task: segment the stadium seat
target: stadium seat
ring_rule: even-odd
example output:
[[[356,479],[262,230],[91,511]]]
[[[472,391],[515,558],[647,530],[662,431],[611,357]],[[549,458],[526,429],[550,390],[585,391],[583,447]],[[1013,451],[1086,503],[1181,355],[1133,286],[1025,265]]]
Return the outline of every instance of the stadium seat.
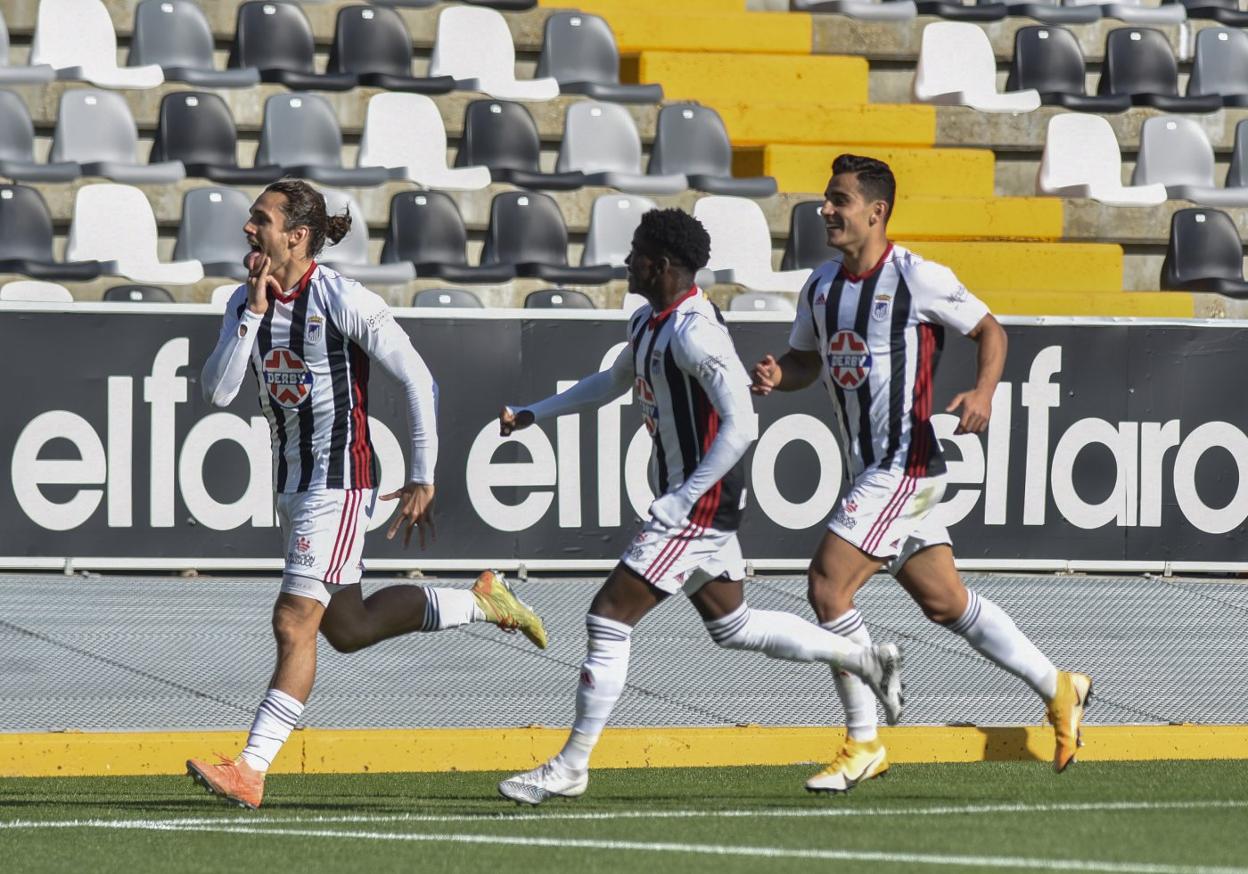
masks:
[[[259,70],[247,67],[221,70],[215,68],[213,60],[214,39],[210,26],[202,9],[190,0],[144,0],[136,7],[127,65],[134,67],[155,64],[162,68],[165,80],[184,82],[201,87],[218,88],[238,88],[255,86],[260,80]]]
[[[416,94],[385,93],[374,95],[369,101],[357,159],[357,166],[385,168],[389,177],[405,179],[430,188],[461,190],[475,190],[487,187],[491,181],[489,168],[482,166],[447,168],[447,137],[441,114],[436,104],[428,96]]]
[[[411,306],[419,308],[469,308],[478,309],[484,306],[479,297],[468,290],[456,288],[437,288],[420,290],[414,293],[411,299]]]
[[[189,190],[184,195],[180,222],[173,252],[174,260],[194,259],[201,262],[205,275],[228,277],[239,280],[245,279],[248,272],[242,261],[251,251],[242,228],[250,218],[251,200],[243,192],[228,188],[206,187]]]
[[[747,292],[734,296],[729,303],[729,310],[735,312],[776,312],[792,316],[797,312],[792,300],[779,294],[770,292]]]
[[[463,0],[472,5],[480,6],[505,11],[524,11],[535,8],[537,4],[537,0]]]
[[[436,5],[441,0],[370,0],[375,5],[394,6],[408,8],[424,8]]]
[[[554,77],[562,93],[583,94],[597,100],[632,103],[659,103],[663,98],[663,90],[660,84],[620,84],[619,79],[619,55],[616,41],[608,23],[602,17],[579,12],[564,11],[553,13],[546,19],[543,42],[536,73],[537,78]]]
[[[173,285],[191,284],[203,279],[202,264],[193,260],[163,263],[159,261],[157,228],[152,209],[142,191],[129,185],[111,184],[88,184],[77,190],[66,250],[66,261],[95,260],[110,263],[106,272],[140,282]]]
[[[452,75],[460,89],[480,91],[498,99],[511,100],[547,100],[559,95],[559,85],[555,79],[549,77],[518,81],[515,77],[515,48],[511,33],[501,13],[492,9],[450,5],[440,12],[429,69],[431,76]]]
[[[64,92],[61,97],[50,155],[51,163],[71,161],[80,164],[82,176],[99,176],[125,183],[138,184],[167,184],[185,178],[185,170],[181,163],[174,161],[162,161],[145,165],[137,163],[138,145],[137,127],[126,99],[122,94],[91,89],[72,89]]]
[[[578,171],[543,173],[540,168],[541,142],[536,124],[528,110],[520,103],[498,100],[475,100],[465,107],[463,130],[455,160],[455,167],[488,166],[492,181],[509,183],[520,187],[553,190],[572,190],[586,185],[585,175]]]
[[[382,88],[386,90],[430,94],[448,93],[455,88],[455,81],[451,76],[431,77],[412,76],[412,39],[401,16],[391,8],[355,5],[339,9],[326,72],[355,74],[361,86]]]
[[[1101,18],[1101,10],[1099,6],[1091,4],[1075,5],[1064,5],[1059,2],[1045,2],[1045,0],[978,0],[980,5],[1004,2],[1007,8],[1007,17],[1025,17],[1049,24],[1081,24],[1095,22]]]
[[[210,304],[219,311],[224,311],[225,307],[228,303],[233,294],[239,287],[239,283],[230,283],[217,286],[213,288],[210,299]]]
[[[0,89],[0,175],[18,181],[45,182],[63,182],[72,180],[82,175],[82,168],[75,162],[43,163],[34,161],[34,130],[31,117],[24,101],[16,93]]]
[[[382,264],[402,262],[413,265],[418,278],[435,277],[451,282],[490,284],[510,281],[515,275],[515,269],[509,264],[470,266],[467,259],[467,232],[461,215],[453,199],[441,190],[397,193],[391,200],[388,228],[381,256]]]
[[[492,202],[481,263],[513,265],[518,276],[538,278],[557,283],[596,284],[608,282],[613,276],[609,265],[571,267],[567,263],[567,231],[562,214],[554,200],[545,194],[537,192],[505,192],[496,196]]]
[[[2,11],[0,11],[0,85],[39,84],[53,81],[56,77],[56,72],[50,64],[29,65],[10,65],[10,42],[8,29]]]
[[[1037,179],[1037,194],[1090,198],[1112,205],[1137,206],[1159,204],[1168,199],[1163,185],[1123,186],[1120,148],[1113,130],[1108,121],[1099,115],[1066,113],[1054,116],[1049,121],[1041,164]]]
[[[165,95],[160,104],[156,130],[150,156],[150,162],[172,161],[181,162],[187,176],[205,178],[219,183],[233,185],[262,185],[277,180],[282,174],[282,167],[274,165],[243,168],[237,165],[237,135],[233,118],[225,101],[214,92],[176,91]]]
[[[1230,162],[1225,182],[1227,188],[1239,187],[1248,188],[1248,119],[1243,119],[1236,124],[1234,140]]]
[[[711,196],[702,198],[694,204],[693,214],[705,227],[711,239],[710,259],[706,269],[713,271],[715,282],[736,283],[753,290],[772,291],[799,291],[810,274],[810,269],[799,269],[776,272],[772,267],[772,240],[766,218],[760,206],[752,200],[736,197]]]
[[[1170,199],[1187,200],[1204,206],[1231,207],[1248,206],[1248,187],[1220,188],[1214,182],[1214,154],[1212,146],[1202,127],[1190,118],[1174,116],[1155,116],[1144,121],[1141,131],[1141,141],[1132,180],[1132,185],[1163,184]]]
[[[325,98],[315,94],[274,94],[266,100],[259,145],[255,159],[255,166],[280,165],[285,175],[296,176],[333,186],[373,186],[385,183],[390,175],[384,167],[368,167],[344,168],[341,161],[342,137],[335,113]]]
[[[133,89],[158,87],[164,80],[163,71],[156,65],[118,67],[116,34],[109,11],[101,0],[40,0],[30,56],[31,65],[48,64],[56,70],[57,78],[84,80],[101,87]]]
[[[589,296],[579,291],[561,288],[553,288],[531,292],[526,297],[524,303],[525,309],[596,309],[595,305]]]
[[[173,303],[174,299],[168,290],[163,287],[137,284],[125,284],[111,287],[104,292],[102,299],[107,302]]]
[[[584,175],[584,184],[610,187],[623,191],[644,194],[674,194],[688,189],[688,179],[682,174],[647,174],[642,172],[642,148],[641,141],[631,114],[621,105],[589,101],[580,101],[569,105],[565,117],[564,130],[556,166],[558,172],[581,171]]]
[[[13,302],[58,303],[72,303],[74,299],[70,291],[66,288],[56,283],[37,280],[19,280],[7,283],[0,289],[0,301]]]
[[[914,0],[791,0],[790,9],[795,12],[826,13],[840,14],[853,18],[864,20],[895,21],[909,21],[917,16],[918,10]]]
[[[1248,35],[1240,29],[1220,27],[1206,27],[1196,34],[1195,55],[1186,91],[1188,96],[1216,95],[1221,97],[1222,105],[1230,107],[1248,107]]]
[[[1213,20],[1224,25],[1234,27],[1248,27],[1248,13],[1240,9],[1237,0],[1166,0],[1167,3],[1174,2],[1185,7],[1187,19],[1200,20]]]
[[[791,212],[789,231],[781,263],[781,270],[813,269],[829,259],[833,253],[828,247],[826,225],[821,212],[823,200],[812,200],[795,204]]]
[[[1232,218],[1224,212],[1214,209],[1190,208],[1178,210],[1172,216],[1168,246],[1162,267],[1160,282],[1161,289],[1217,293],[1238,298],[1248,297],[1248,285],[1243,276],[1243,246]]]
[[[592,206],[589,226],[581,260],[582,266],[601,265],[611,265],[615,278],[625,278],[627,274],[625,260],[630,253],[633,234],[643,214],[657,207],[655,203],[647,198],[637,196],[608,194],[597,197]]]
[[[358,83],[354,73],[336,73],[316,74],[314,64],[315,48],[312,28],[305,14],[297,4],[280,0],[252,0],[238,5],[234,39],[228,59],[228,68],[258,68],[262,81],[280,84],[295,90],[311,89],[333,91],[351,89]]]
[[[1104,113],[1124,112],[1131,107],[1129,95],[1086,95],[1085,62],[1077,40],[1072,32],[1062,27],[1029,26],[1018,29],[1015,36],[1013,57],[1005,90],[1033,89],[1039,92],[1042,105],[1054,105],[1077,111]]]
[[[1141,26],[1160,24],[1167,25],[1177,25],[1185,21],[1187,17],[1185,8],[1179,3],[1164,3],[1160,5],[1146,5],[1140,0],[1118,0],[1118,2],[1100,2],[1100,0],[1065,0],[1067,5],[1099,5],[1102,18],[1114,19]]]
[[[923,29],[919,55],[913,82],[913,95],[916,102],[944,105],[962,105],[986,112],[1030,112],[1041,106],[1039,93],[1032,89],[1001,93],[997,91],[995,58],[991,43],[983,30],[975,24],[955,21],[930,23]]]
[[[99,276],[103,268],[98,262],[62,263],[54,260],[53,249],[54,234],[52,218],[41,194],[35,189],[19,185],[0,185],[0,273],[16,273],[39,279],[56,279],[78,281],[87,281]]]
[[[337,244],[331,244],[328,240],[319,260],[327,266],[362,283],[374,283],[382,285],[402,284],[416,277],[416,271],[411,263],[403,261],[376,264],[370,263],[368,247],[369,233],[363,209],[352,195],[347,192],[328,188],[321,188],[329,215],[339,215],[346,211],[352,219],[349,231]]]
[[[777,192],[776,180],[769,176],[738,178],[732,177],[732,150],[723,121],[714,109],[689,103],[666,105],[659,113],[647,173],[661,176],[680,174],[686,177],[691,188],[710,193],[751,197],[768,197]]]
[[[1153,107],[1168,112],[1213,112],[1222,107],[1221,97],[1214,95],[1184,97],[1179,95],[1177,62],[1164,34],[1152,28],[1125,27],[1112,30],[1107,34],[1101,75],[1098,84],[1098,94],[1130,94],[1133,105]]]
[[[920,0],[916,3],[918,15],[931,15],[955,22],[985,22],[998,21],[1006,17],[1008,10],[1004,3],[978,3],[971,5],[964,5],[958,0]]]

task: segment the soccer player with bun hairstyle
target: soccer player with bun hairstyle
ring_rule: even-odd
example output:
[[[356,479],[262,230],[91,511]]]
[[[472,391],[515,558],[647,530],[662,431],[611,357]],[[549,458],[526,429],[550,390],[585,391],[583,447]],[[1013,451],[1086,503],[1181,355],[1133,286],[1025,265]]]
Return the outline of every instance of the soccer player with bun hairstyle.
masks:
[[[588,651],[580,670],[573,727],[562,751],[544,765],[501,782],[499,792],[509,799],[536,805],[554,796],[579,796],[587,790],[590,755],[625,686],[634,626],[667,596],[683,592],[697,609],[709,634],[718,645],[798,662],[821,662],[865,680],[880,699],[891,723],[901,716],[900,651],[894,646],[861,646],[788,613],[750,609],[743,596],[744,563],[736,534],[745,504],[743,456],[758,432],[749,392],[750,381],[717,308],[694,283],[694,275],[709,262],[710,239],[702,224],[680,209],[664,209],[645,213],[634,235],[628,263],[628,290],[647,301],[630,317],[626,346],[608,370],[590,375],[565,392],[530,405],[504,408],[499,417],[503,437],[541,420],[596,409],[632,389],[652,440],[650,516],[591,603],[587,617]]]
[[[890,242],[886,229],[893,210],[896,185],[889,165],[868,157],[844,155],[835,158],[822,209],[832,258],[815,270],[801,292],[787,351],[777,360],[768,354],[752,372],[754,394],[799,390],[822,380],[833,402],[839,439],[851,483],[833,514],[809,568],[809,597],[822,626],[865,645],[871,641],[853,596],[880,569],[894,576],[931,621],[944,625],[990,661],[1021,678],[1043,699],[1057,738],[1053,765],[1060,773],[1074,760],[1092,679],[1086,675],[1057,670],[997,604],[965,588],[956,570],[948,531],[932,514],[945,492],[945,462],[932,425],[934,372],[947,327],[973,340],[978,346],[977,376],[973,387],[954,396],[944,410],[959,415],[957,434],[984,432],[991,416],[993,395],[1005,365],[1007,334],[986,307],[948,269]],[[830,766],[805,783],[813,791],[842,792],[887,770],[886,751],[877,736],[874,701],[855,677],[837,674],[837,689],[847,714],[847,740]]]
[[[278,660],[241,755],[215,763],[191,759],[187,772],[210,792],[251,809],[261,805],[266,771],[300,717],[315,680],[318,631],[337,650],[349,653],[407,632],[442,630],[482,620],[525,635],[541,648],[547,643],[541,620],[512,594],[500,577],[487,570],[470,590],[399,585],[383,588],[364,599],[360,587],[363,541],[378,500],[399,502],[387,535],[391,540],[401,531],[407,547],[414,529],[422,547],[433,534],[434,471],[437,458],[436,387],[430,372],[380,296],[314,261],[326,243],[338,243],[351,228],[351,215],[327,215],[324,197],[305,181],[285,179],[269,185],[251,207],[249,219],[242,229],[251,248],[245,260],[250,275],[229,300],[218,342],[202,371],[202,389],[208,402],[224,408],[237,396],[249,369],[257,375],[260,405],[272,430],[277,513],[286,545],[284,575],[271,617]],[[403,487],[378,496],[379,466],[369,433],[367,402],[370,363],[380,364],[404,389],[409,407],[410,465]]]

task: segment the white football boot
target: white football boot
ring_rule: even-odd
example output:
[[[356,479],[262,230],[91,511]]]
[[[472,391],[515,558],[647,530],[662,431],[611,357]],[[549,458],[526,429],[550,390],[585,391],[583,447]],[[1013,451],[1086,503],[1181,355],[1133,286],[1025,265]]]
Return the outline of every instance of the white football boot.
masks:
[[[894,643],[870,646],[864,658],[864,671],[861,679],[871,688],[883,707],[887,724],[895,725],[901,720],[904,708],[904,685],[901,680],[900,671],[903,659],[901,651]]]
[[[498,789],[501,795],[516,802],[536,806],[553,797],[577,797],[585,793],[588,783],[588,771],[577,772],[568,770],[556,760],[552,760],[530,771],[518,774],[500,783]]]

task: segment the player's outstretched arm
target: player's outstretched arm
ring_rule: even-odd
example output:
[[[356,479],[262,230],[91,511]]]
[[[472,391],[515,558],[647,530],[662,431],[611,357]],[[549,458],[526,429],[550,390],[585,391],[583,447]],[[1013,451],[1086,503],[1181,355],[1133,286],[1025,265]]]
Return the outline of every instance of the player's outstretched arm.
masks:
[[[819,376],[821,362],[817,352],[799,350],[791,348],[777,361],[770,353],[755,364],[751,372],[752,381],[750,389],[755,395],[766,396],[774,390],[785,391],[793,391],[805,388],[813,383]]]
[[[504,407],[500,414],[500,434],[505,437],[511,435],[512,431],[524,428],[539,420],[594,410],[617,398],[630,388],[634,377],[632,355],[628,347],[624,347],[609,369],[587,376],[565,391],[527,406],[511,405]]]
[[[990,312],[966,335],[978,344],[976,385],[973,389],[957,394],[946,408],[946,412],[959,412],[959,424],[955,433],[978,433],[986,430],[992,411],[992,400],[998,383],[1002,375],[1007,354],[1008,342],[1005,331]]]

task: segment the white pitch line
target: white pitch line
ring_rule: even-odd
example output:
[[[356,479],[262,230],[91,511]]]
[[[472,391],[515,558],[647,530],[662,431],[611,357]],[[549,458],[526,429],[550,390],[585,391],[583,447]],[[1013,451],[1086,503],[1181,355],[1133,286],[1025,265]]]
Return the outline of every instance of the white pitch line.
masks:
[[[714,845],[468,834],[399,834],[383,832],[352,832],[323,829],[269,829],[250,826],[172,826],[154,821],[143,826],[133,820],[124,827],[156,831],[217,833],[409,842],[518,846],[560,849],[586,849],[762,858],[889,863],[916,865],[980,867],[997,870],[1006,869],[1089,872],[1104,872],[1108,874],[1248,874],[1248,868],[1165,865],[1142,863],[990,856],[950,855],[772,847]]]
[[[157,824],[186,827],[223,825],[397,823],[506,823],[510,822],[648,820],[716,818],[803,818],[949,816],[965,815],[1196,810],[1248,808],[1248,801],[1226,800],[1197,800],[1160,802],[1104,802],[1037,804],[1008,804],[884,808],[821,808],[576,812],[454,814],[363,814],[298,817],[267,817],[261,814],[232,817],[207,817],[131,820],[85,819],[54,821],[24,820],[0,821],[0,829],[81,828],[135,827],[146,828]]]

